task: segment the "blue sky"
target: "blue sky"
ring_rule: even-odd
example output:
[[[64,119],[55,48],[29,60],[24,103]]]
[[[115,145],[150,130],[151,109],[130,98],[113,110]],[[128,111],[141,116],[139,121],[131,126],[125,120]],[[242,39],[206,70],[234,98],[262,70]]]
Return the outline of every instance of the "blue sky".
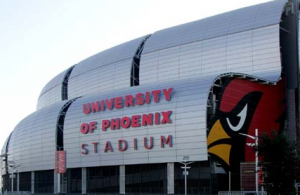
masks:
[[[147,34],[153,33],[158,30],[185,23],[243,7],[261,3],[268,0],[217,0],[213,1],[193,0],[70,0],[0,0],[0,89],[1,93],[0,100],[0,120],[1,124],[0,133],[0,145],[1,149],[6,139],[18,123],[24,118],[36,110],[37,101],[42,88],[54,77],[65,69],[98,52]]]

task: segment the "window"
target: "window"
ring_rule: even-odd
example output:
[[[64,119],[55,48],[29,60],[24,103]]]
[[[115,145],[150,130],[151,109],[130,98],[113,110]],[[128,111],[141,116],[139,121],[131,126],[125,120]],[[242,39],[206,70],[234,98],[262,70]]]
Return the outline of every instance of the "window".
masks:
[[[158,194],[167,193],[167,164],[142,164],[140,165],[128,165],[125,167],[126,183],[126,193],[143,193]]]

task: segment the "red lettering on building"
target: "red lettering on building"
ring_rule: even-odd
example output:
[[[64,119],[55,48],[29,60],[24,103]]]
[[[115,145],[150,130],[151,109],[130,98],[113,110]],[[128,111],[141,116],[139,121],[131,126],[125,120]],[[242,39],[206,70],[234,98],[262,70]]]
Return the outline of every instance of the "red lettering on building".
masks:
[[[100,110],[100,102],[98,101],[94,102],[92,102],[92,105],[91,112],[95,113],[93,112],[99,112]]]
[[[120,109],[123,108],[123,101],[122,97],[116,97],[115,100],[115,107],[116,109]]]
[[[102,131],[106,131],[106,130],[110,125],[110,121],[108,120],[102,120]]]
[[[97,144],[98,146],[99,142],[92,142],[92,143],[94,146],[94,153],[97,153],[98,152],[97,148]]]
[[[162,117],[163,117],[161,121],[161,124],[170,123],[171,123],[170,116],[172,112],[173,111],[168,111],[166,112],[162,111]]]
[[[146,98],[145,103],[150,104],[150,92],[146,92]]]
[[[97,127],[96,124],[97,126],[97,122],[93,121],[94,122],[90,122],[89,125],[89,133],[93,133],[93,129],[94,131]]]
[[[154,102],[158,103],[159,101],[159,96],[161,92],[161,90],[153,90],[152,93],[154,96]]]
[[[87,103],[82,105],[83,113],[87,114],[105,111],[107,109],[109,110],[126,108],[136,106],[134,105],[141,106],[144,104],[150,104],[153,99],[153,103],[158,103],[163,94],[166,101],[170,101],[173,92],[174,92],[173,88],[169,88],[165,89],[148,91],[141,93],[137,93],[134,95],[129,95],[110,98]],[[109,128],[112,130],[122,129],[133,128],[144,126],[160,125],[172,123],[171,118],[172,110],[153,113],[139,114],[129,116],[125,116],[118,118],[106,119],[102,120],[102,125],[101,130],[105,131]],[[118,145],[113,147],[118,147],[118,151],[123,152],[130,150],[138,150],[138,139],[132,137],[132,142],[128,142],[127,140],[123,139],[118,139]],[[98,153],[99,147],[103,149],[99,151],[106,153],[110,152],[114,152],[112,145],[110,141],[106,141],[101,147],[99,142],[91,142],[93,149],[94,153]],[[92,122],[82,123],[80,126],[80,130],[82,134],[93,133],[96,128],[97,130],[97,122],[93,121]],[[168,148],[173,147],[172,142],[172,135],[165,136],[161,135],[160,138],[160,147],[163,148],[167,145],[170,147]],[[144,148],[148,150],[152,149],[154,146],[154,137],[143,137],[143,142]],[[84,156],[89,153],[88,144],[83,143],[85,144],[81,144],[81,152]]]
[[[113,130],[122,128],[126,129],[130,127],[136,128],[142,126],[154,125],[153,124],[153,113],[148,113],[150,114],[137,115],[133,115],[130,117],[125,116],[121,118],[119,118],[108,120],[107,119],[103,120],[102,121],[102,131],[106,131],[110,126],[112,131]],[[170,119],[172,111],[164,111],[160,112],[154,113],[154,124],[157,125],[163,124],[172,123],[171,119]]]
[[[139,140],[137,138],[133,138],[131,143],[127,141],[129,140],[123,139],[118,139],[117,144],[116,146],[113,146],[111,142],[107,141],[103,142],[104,153],[110,152],[114,152],[113,147],[117,147],[119,152],[124,152],[128,150],[134,150],[134,151],[138,150],[138,142]],[[171,147],[172,149],[173,145],[172,135],[161,135],[161,136],[157,138],[160,139],[160,148],[165,148],[166,145],[168,145],[170,149]],[[142,137],[140,141],[142,141],[145,149],[150,150],[154,148],[154,137],[149,136],[151,137]],[[92,147],[94,148],[90,148],[95,152],[93,153],[98,153],[99,150],[100,144],[99,142],[91,142]],[[88,144],[83,143],[85,144],[81,144],[81,148],[82,152],[83,155],[87,155],[89,153]]]
[[[82,123],[80,127],[80,130],[82,134],[86,134],[89,130],[88,125],[87,123]]]
[[[88,149],[86,147],[89,145],[87,144],[81,144],[81,148],[82,152],[80,152],[84,155],[87,155],[88,153]]]
[[[150,144],[146,143],[148,142],[146,137],[144,137],[144,145],[145,149],[149,149],[148,150],[153,148],[153,137],[150,137]]]
[[[153,125],[153,114],[151,113],[147,114],[143,114],[142,117],[142,126]]]
[[[90,112],[90,103],[86,103],[88,104],[83,104],[83,113],[85,114],[89,114]]]
[[[144,103],[143,93],[140,93],[136,94],[136,99],[135,104],[138,105],[143,105]]]
[[[125,107],[130,107],[134,106],[133,99],[134,101],[134,97],[131,95],[126,95],[125,98]]]
[[[161,136],[161,148],[164,148],[165,144],[169,144],[169,147],[172,147],[172,136],[170,135],[168,135],[167,139],[163,136]]]
[[[124,116],[121,120],[121,127],[126,129],[127,127],[128,129],[131,124],[130,118],[125,116],[125,118]]]
[[[111,129],[111,130],[120,129],[120,118],[115,118],[117,119],[111,119],[110,125]]]
[[[113,149],[110,142],[108,141],[107,140],[105,146],[104,151],[105,153],[109,151],[112,152],[113,152]]]
[[[93,121],[88,124],[86,123],[82,123],[80,127],[80,130],[82,134],[87,134],[89,131],[89,133],[93,133],[93,129],[94,131],[97,127],[96,124],[97,126],[97,122]]]
[[[112,99],[106,99],[106,103],[107,109],[112,110],[113,108],[114,98],[110,98]]]
[[[139,149],[137,147],[137,139],[135,137],[133,140],[134,147],[134,151],[135,150]]]
[[[141,126],[140,123],[140,115],[133,115],[132,117],[131,126],[134,127],[140,127]]]
[[[119,140],[118,141],[118,150],[122,152],[127,150],[128,146],[128,144],[126,140],[121,139]]]
[[[155,113],[155,125],[159,125],[160,123],[160,113]]]
[[[173,88],[169,88],[167,89],[157,90],[153,90],[150,92],[148,91],[143,93],[139,93],[135,94],[135,96],[131,95],[121,96],[113,98],[87,103],[83,104],[83,113],[86,114],[90,114],[91,112],[95,113],[96,112],[105,111],[106,108],[110,110],[114,109],[112,108],[120,109],[124,107],[132,107],[136,105],[142,106],[145,103],[150,104],[151,100],[151,94],[153,95],[153,99],[156,104],[157,102],[158,104],[161,93],[163,93],[166,101],[170,101],[172,92],[173,92]],[[124,101],[123,103],[123,99],[125,99]]]
[[[101,100],[101,111],[105,111],[105,101],[103,100]]]
[[[165,100],[168,101],[170,101],[171,95],[173,88],[168,88],[170,89],[163,89],[163,92],[165,96]]]

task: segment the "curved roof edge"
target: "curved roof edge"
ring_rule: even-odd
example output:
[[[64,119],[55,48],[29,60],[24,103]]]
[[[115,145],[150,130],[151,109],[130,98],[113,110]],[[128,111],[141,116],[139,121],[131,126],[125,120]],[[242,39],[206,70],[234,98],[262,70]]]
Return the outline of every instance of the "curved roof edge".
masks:
[[[144,48],[143,53],[144,54],[159,50],[176,46],[209,39],[227,35],[271,25],[276,24],[280,22],[282,12],[288,0],[276,0],[268,2],[243,8],[213,16],[192,22],[172,27],[155,32],[149,39],[146,43]]]

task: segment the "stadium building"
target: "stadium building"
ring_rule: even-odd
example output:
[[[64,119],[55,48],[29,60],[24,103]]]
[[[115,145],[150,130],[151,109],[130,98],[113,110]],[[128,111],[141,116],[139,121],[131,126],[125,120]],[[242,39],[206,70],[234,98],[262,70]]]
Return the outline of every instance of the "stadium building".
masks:
[[[32,194],[47,193],[51,194],[64,193],[90,194],[95,193],[122,194],[184,194],[184,176],[181,162],[191,162],[188,176],[188,194],[216,194],[222,190],[255,190],[253,174],[245,175],[242,169],[248,165],[253,173],[255,154],[251,144],[253,140],[248,136],[255,136],[255,128],[259,135],[273,131],[286,131],[290,139],[298,138],[299,116],[298,4],[292,1],[277,0],[265,3],[229,12],[155,32],[103,51],[78,63],[59,74],[46,84],[40,94],[36,111],[21,121],[11,133],[3,147],[1,155],[2,191],[26,191]]]

